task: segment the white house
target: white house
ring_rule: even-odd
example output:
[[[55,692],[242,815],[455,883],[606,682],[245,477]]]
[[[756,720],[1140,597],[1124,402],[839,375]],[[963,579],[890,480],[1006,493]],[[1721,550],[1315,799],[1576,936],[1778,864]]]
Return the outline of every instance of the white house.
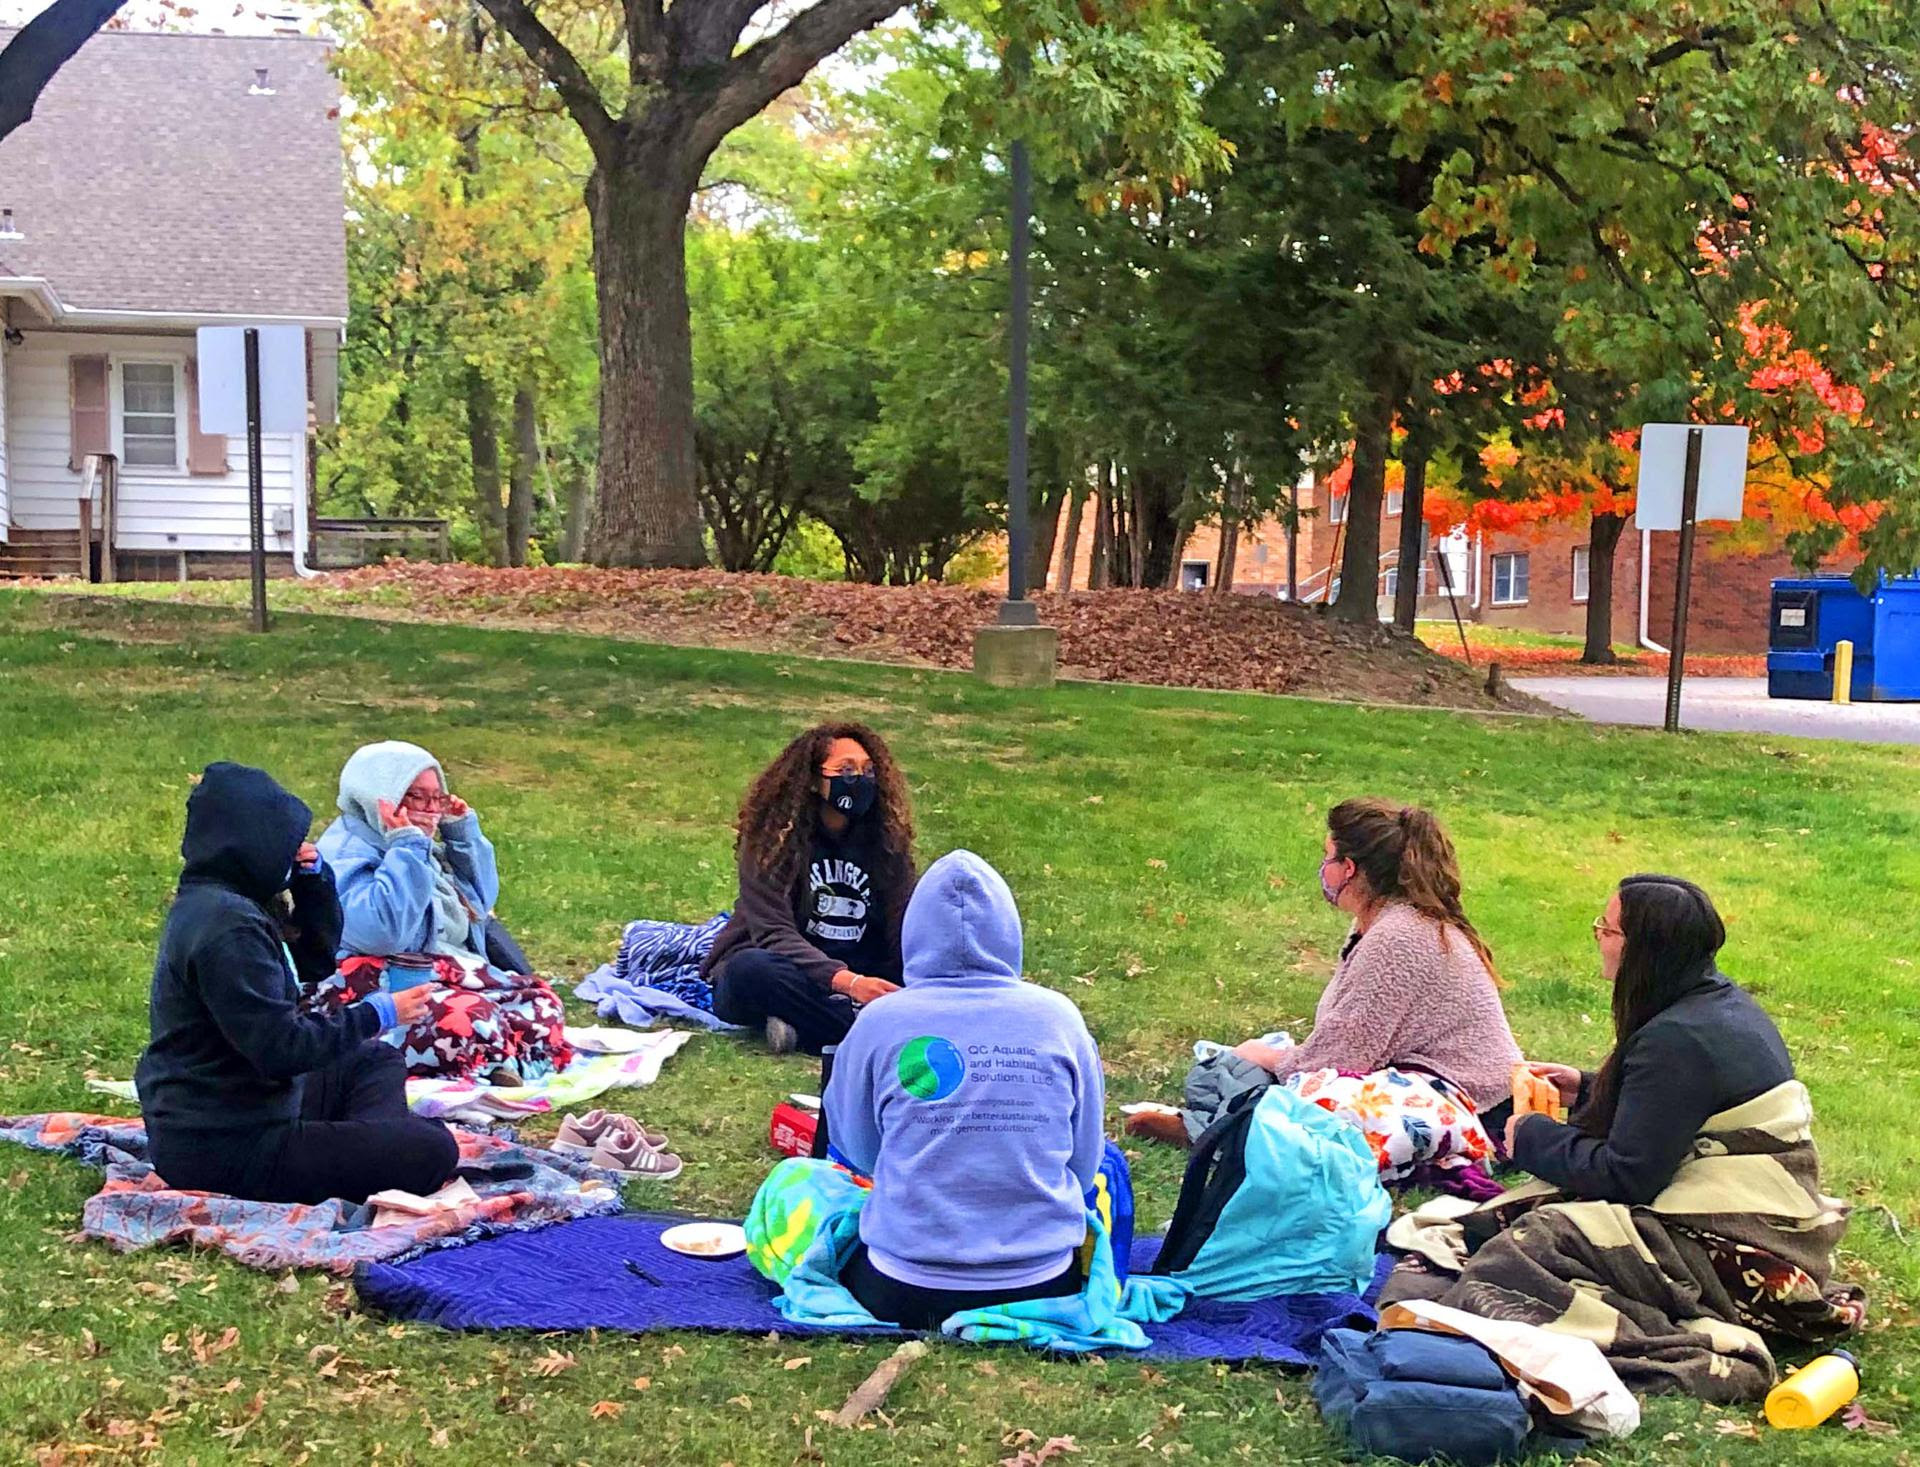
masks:
[[[306,38],[101,32],[56,74],[28,123],[0,141],[0,575],[91,572],[124,579],[243,573],[250,543],[245,440],[201,433],[195,403],[195,329],[203,325],[296,324],[305,328],[316,419],[330,421],[348,299],[338,90],[324,42]],[[267,435],[263,443],[268,548],[277,574],[306,568],[312,516],[307,435]]]

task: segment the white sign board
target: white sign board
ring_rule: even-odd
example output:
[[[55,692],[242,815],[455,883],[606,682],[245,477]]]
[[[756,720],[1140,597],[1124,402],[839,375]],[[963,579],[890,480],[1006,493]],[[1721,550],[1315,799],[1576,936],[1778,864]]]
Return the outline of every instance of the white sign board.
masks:
[[[199,421],[202,432],[243,437],[247,431],[244,327],[202,327],[197,332]],[[263,326],[256,328],[259,335],[261,422],[262,432],[305,435],[308,424],[308,398],[305,330],[298,326]]]
[[[1697,425],[1657,423],[1642,427],[1635,517],[1640,530],[1680,530],[1688,433]],[[1741,520],[1750,433],[1746,425],[1699,427],[1702,437],[1696,520]]]

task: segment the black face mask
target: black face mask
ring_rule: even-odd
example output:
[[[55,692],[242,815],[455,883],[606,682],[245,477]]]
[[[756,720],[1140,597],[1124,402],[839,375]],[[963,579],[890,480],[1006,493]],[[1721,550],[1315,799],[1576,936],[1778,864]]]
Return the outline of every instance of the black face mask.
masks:
[[[877,777],[871,773],[859,774],[837,774],[830,776],[827,802],[834,810],[851,819],[861,819],[873,806],[877,797]]]

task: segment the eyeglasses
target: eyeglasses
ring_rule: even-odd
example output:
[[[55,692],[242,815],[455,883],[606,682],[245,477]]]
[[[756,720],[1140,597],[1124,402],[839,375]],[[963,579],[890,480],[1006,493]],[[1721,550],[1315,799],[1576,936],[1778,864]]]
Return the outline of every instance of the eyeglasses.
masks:
[[[1594,919],[1592,930],[1596,940],[1604,935],[1624,937],[1623,929],[1606,924],[1604,917]]]
[[[850,761],[843,761],[836,765],[822,767],[822,772],[825,777],[850,776],[866,776],[874,773],[874,766],[870,763],[857,764]]]
[[[401,807],[423,813],[443,813],[450,808],[450,797],[443,793],[429,793],[410,791],[402,798]]]

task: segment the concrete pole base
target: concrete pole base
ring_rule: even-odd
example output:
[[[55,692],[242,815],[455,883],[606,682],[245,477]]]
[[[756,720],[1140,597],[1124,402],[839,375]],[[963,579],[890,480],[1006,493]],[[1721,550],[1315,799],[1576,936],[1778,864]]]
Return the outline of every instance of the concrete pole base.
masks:
[[[1051,688],[1055,683],[1059,633],[1054,627],[993,625],[977,629],[974,644],[974,668],[976,675],[989,685],[1008,688]]]

